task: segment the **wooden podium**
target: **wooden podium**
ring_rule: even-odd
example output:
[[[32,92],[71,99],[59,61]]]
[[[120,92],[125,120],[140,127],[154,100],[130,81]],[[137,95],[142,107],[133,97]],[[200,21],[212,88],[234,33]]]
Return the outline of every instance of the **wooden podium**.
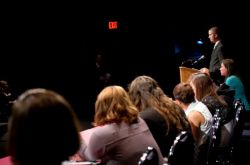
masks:
[[[180,73],[180,82],[187,82],[187,81],[191,74],[192,75],[194,73],[196,73],[200,71],[198,69],[190,68],[181,66],[179,67]]]

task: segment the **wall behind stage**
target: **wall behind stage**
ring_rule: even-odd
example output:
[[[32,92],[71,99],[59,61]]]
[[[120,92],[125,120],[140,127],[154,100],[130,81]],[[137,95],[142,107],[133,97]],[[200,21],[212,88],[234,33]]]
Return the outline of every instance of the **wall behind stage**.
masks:
[[[95,90],[93,73],[95,56],[97,52],[102,52],[111,68],[114,80],[114,84],[122,85],[126,88],[129,82],[136,76],[144,74],[149,75],[156,79],[163,88],[166,93],[171,96],[174,85],[179,82],[179,72],[178,68],[182,61],[192,53],[192,49],[196,39],[201,38],[208,44],[207,31],[208,27],[214,24],[219,24],[223,26],[225,30],[227,43],[230,48],[230,56],[236,58],[241,64],[241,70],[246,80],[248,79],[247,75],[243,67],[249,65],[245,59],[249,51],[247,42],[242,42],[249,37],[249,32],[244,18],[246,17],[243,10],[232,17],[232,14],[228,8],[224,8],[221,16],[202,13],[202,20],[195,10],[188,9],[176,8],[176,12],[184,11],[184,15],[176,15],[165,8],[165,6],[153,6],[149,5],[145,8],[131,8],[109,10],[114,8],[110,8],[91,6],[91,13],[83,10],[75,10],[68,8],[34,8],[30,9],[20,8],[11,8],[4,18],[1,56],[3,60],[0,66],[0,78],[8,80],[17,96],[28,88],[39,87],[43,87],[55,90],[64,95],[74,106],[79,116],[89,116],[93,115],[94,102],[96,95],[91,91]],[[111,31],[107,29],[107,22],[114,19],[121,23],[119,29],[115,31]],[[175,44],[184,45],[180,50],[181,54],[176,53]],[[156,12],[152,13],[153,8]],[[205,10],[201,8],[198,10]]]

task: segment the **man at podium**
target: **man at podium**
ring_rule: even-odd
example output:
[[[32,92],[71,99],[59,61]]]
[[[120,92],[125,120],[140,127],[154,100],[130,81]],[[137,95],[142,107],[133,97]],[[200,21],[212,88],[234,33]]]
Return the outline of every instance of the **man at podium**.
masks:
[[[208,37],[210,40],[210,42],[214,44],[213,50],[210,58],[209,69],[207,68],[202,68],[199,70],[203,73],[206,73],[210,75],[216,85],[219,85],[224,82],[223,78],[220,73],[220,67],[221,63],[224,58],[224,48],[223,44],[221,40],[221,34],[220,29],[216,26],[212,27],[208,30]]]

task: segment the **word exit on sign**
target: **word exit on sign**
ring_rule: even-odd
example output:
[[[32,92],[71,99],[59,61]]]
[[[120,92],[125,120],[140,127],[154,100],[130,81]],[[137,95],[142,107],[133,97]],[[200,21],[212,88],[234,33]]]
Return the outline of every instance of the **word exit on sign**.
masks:
[[[108,27],[110,30],[117,29],[118,29],[118,21],[109,21],[108,23]]]

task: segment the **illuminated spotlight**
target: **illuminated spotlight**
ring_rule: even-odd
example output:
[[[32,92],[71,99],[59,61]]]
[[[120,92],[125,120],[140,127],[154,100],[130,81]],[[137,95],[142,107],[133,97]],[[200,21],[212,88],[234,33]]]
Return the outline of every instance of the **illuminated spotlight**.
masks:
[[[203,43],[204,42],[200,39],[201,40],[197,40],[196,42],[198,45],[202,45]]]

